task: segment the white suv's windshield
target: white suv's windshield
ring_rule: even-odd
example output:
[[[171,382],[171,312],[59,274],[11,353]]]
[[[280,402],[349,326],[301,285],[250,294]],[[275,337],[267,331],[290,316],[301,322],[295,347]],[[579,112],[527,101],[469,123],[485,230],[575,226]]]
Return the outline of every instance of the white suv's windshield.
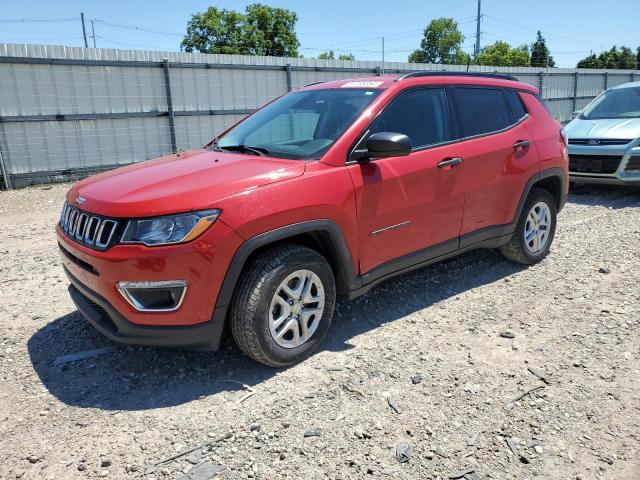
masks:
[[[640,87],[628,87],[626,88],[614,89],[605,92],[586,107],[581,116],[584,119],[603,119],[626,118],[636,118],[640,117]]]
[[[288,94],[268,105],[245,120],[214,141],[211,148],[222,150],[293,159],[319,159],[344,132],[362,112],[383,90],[377,89],[341,88],[337,89],[307,90]]]

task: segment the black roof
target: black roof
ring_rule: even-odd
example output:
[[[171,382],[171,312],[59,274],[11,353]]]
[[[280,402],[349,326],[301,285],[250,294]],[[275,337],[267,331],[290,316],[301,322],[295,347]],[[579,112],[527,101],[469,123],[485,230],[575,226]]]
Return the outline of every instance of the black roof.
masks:
[[[516,77],[506,74],[486,72],[470,72],[448,71],[416,71],[414,72],[406,73],[399,76],[395,81],[399,81],[408,78],[438,76],[459,76],[472,77],[491,78],[515,81],[519,81]]]

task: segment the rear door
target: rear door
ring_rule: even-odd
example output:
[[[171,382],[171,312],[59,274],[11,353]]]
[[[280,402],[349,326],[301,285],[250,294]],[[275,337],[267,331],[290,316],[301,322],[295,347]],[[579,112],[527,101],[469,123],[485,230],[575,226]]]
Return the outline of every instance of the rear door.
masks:
[[[484,228],[488,238],[502,234],[499,228],[492,228],[512,223],[521,196],[527,182],[540,168],[540,159],[528,129],[533,120],[526,110],[517,92],[513,90],[489,87],[460,86],[451,88],[456,107],[457,122],[461,132],[460,154],[464,159],[467,179],[464,210],[461,231],[461,248],[482,238],[470,235]]]
[[[397,95],[382,111],[364,133],[358,145],[365,145],[369,135],[382,131],[402,133],[412,139],[413,151],[407,156],[375,159],[367,164],[352,163],[347,167],[355,185],[359,236],[360,270],[363,274],[389,261],[420,251],[417,255],[437,256],[457,249],[464,202],[464,163],[446,167],[441,163],[460,156],[458,146],[450,143],[455,136],[450,119],[450,107],[445,88],[413,88]],[[400,263],[392,262],[385,267],[391,271],[404,267]],[[412,256],[402,260],[409,264],[421,260]]]

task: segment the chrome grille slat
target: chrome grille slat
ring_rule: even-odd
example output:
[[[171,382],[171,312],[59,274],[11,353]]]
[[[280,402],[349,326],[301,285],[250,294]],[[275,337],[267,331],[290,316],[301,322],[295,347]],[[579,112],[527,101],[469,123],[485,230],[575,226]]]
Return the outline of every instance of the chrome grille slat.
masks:
[[[118,226],[118,221],[90,214],[82,211],[65,202],[60,219],[60,226],[67,236],[78,243],[88,246],[95,249],[105,249],[110,246]]]

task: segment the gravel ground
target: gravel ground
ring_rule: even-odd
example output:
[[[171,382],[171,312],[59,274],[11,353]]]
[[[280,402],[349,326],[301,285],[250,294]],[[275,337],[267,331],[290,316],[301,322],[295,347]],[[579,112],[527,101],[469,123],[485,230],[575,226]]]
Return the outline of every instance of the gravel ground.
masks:
[[[272,479],[283,478],[458,478],[633,479],[640,478],[640,193],[636,190],[585,186],[574,192],[561,216],[551,255],[543,263],[527,269],[507,262],[495,251],[476,251],[388,282],[353,302],[341,302],[323,349],[303,364],[284,370],[268,369],[246,359],[230,341],[217,354],[118,346],[102,337],[78,315],[68,295],[53,233],[67,184],[0,193],[0,478],[93,478]],[[59,356],[104,348],[96,357],[55,365]]]

